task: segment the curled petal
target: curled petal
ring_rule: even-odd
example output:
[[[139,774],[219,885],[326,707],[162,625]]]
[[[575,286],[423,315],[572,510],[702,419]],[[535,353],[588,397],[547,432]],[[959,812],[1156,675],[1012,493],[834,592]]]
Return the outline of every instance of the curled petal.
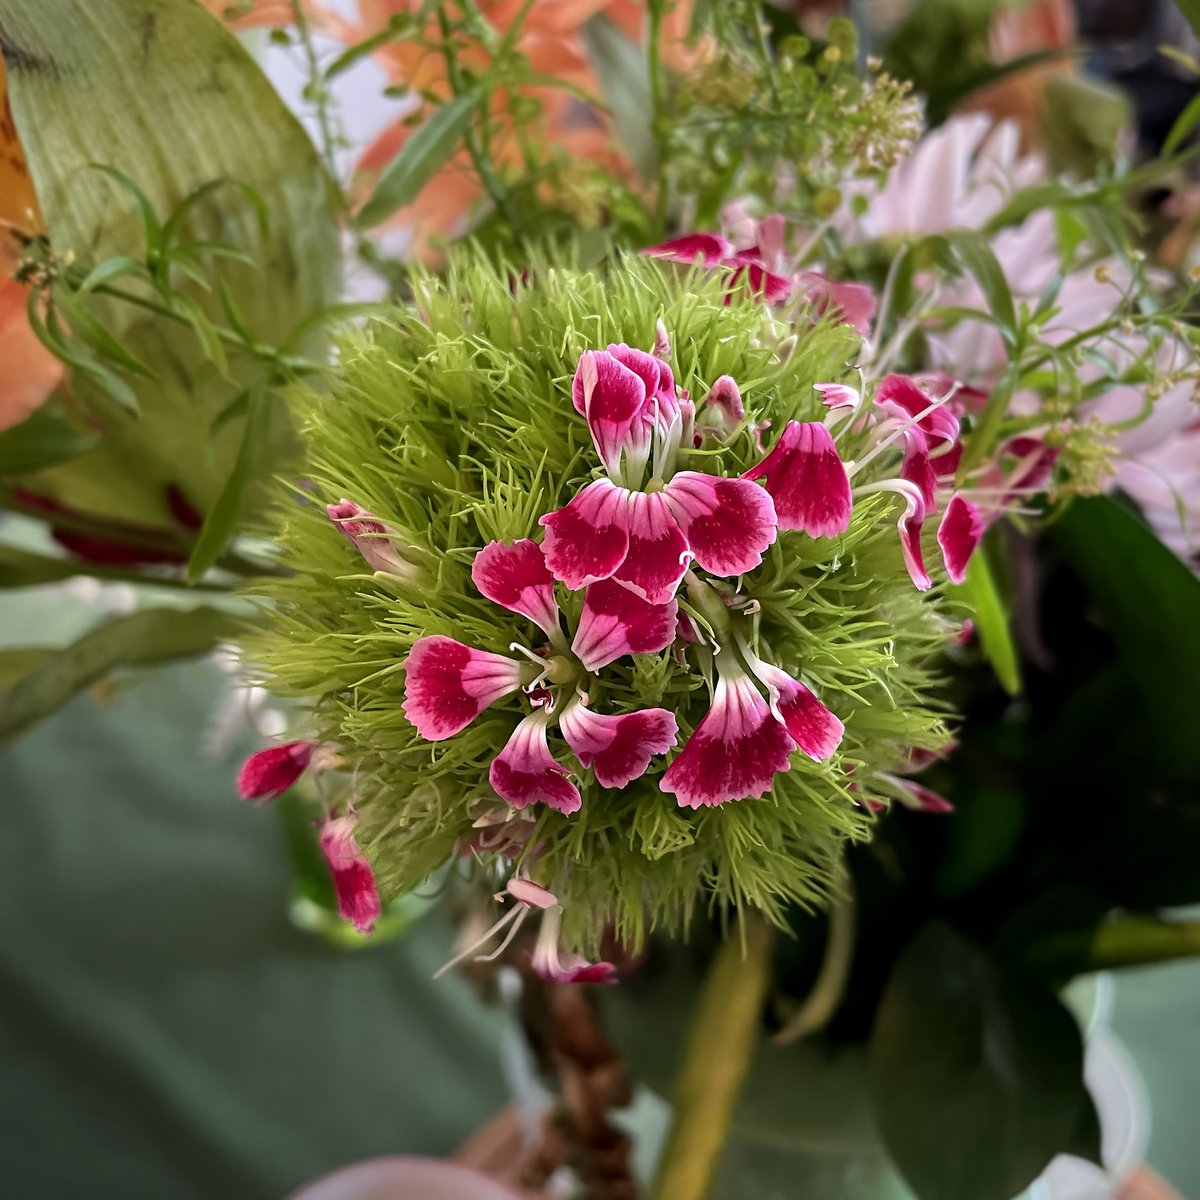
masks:
[[[964,579],[968,563],[982,536],[983,523],[979,508],[956,493],[948,505],[938,529],[937,537],[949,579],[956,584],[961,584]]]
[[[817,762],[831,757],[839,745],[844,733],[844,724],[817,697],[811,690],[779,668],[755,658],[749,663],[755,674],[768,688],[771,710],[804,753]]]
[[[796,744],[784,726],[775,717],[750,678],[738,670],[730,676],[720,675],[711,708],[660,780],[660,790],[676,795],[679,807],[715,806],[725,802],[761,796],[771,788],[776,774],[787,770]]]
[[[719,576],[733,576],[752,570],[762,562],[762,554],[776,539],[776,513],[769,493],[745,479],[717,477],[685,470],[674,475],[662,493],[681,528],[696,562],[707,571]]]
[[[493,702],[521,687],[524,664],[503,656],[475,649],[444,636],[432,636],[418,639],[405,660],[405,698],[402,708],[407,718],[424,738],[434,741],[444,740],[461,731]]]
[[[899,491],[905,500],[905,508],[897,523],[904,563],[914,586],[920,591],[928,590],[932,582],[924,564],[921,537],[925,511],[924,502],[918,488],[905,481],[894,481],[894,490]]]
[[[672,349],[669,332],[662,318],[657,318],[655,332],[655,339],[652,353],[659,358],[665,360],[671,357]]]
[[[678,604],[674,598],[664,605],[650,604],[630,589],[608,579],[588,586],[572,649],[588,671],[596,671],[626,654],[655,653],[670,646],[676,635]]]
[[[670,366],[659,358],[622,343],[608,345],[607,352],[625,367],[639,376],[645,387],[645,399],[642,414],[647,421],[665,432],[680,413],[680,400]]]
[[[861,403],[861,394],[858,390],[843,384],[833,383],[819,383],[814,385],[814,390],[820,394],[823,402],[830,411],[846,408],[857,410]]]
[[[717,266],[734,254],[734,248],[726,238],[714,233],[698,232],[670,240],[642,251],[644,255],[687,265]]]
[[[539,522],[546,530],[543,546],[546,564],[556,578],[573,590],[612,576],[625,560],[629,547],[628,510],[631,493],[605,479],[598,479],[588,485],[565,507],[541,518]]]
[[[716,419],[724,429],[731,430],[744,419],[745,411],[739,388],[735,380],[731,376],[723,375],[714,381],[705,398],[705,411],[711,417]]]
[[[500,605],[527,617],[549,634],[558,629],[558,609],[554,594],[554,579],[546,565],[541,546],[528,539],[521,539],[511,543],[490,542],[476,554],[472,564],[472,579],[481,594]]]
[[[749,479],[764,478],[766,489],[773,497],[780,530],[804,530],[811,537],[840,535],[848,527],[852,512],[852,499],[850,481],[828,429],[820,422],[801,423],[792,421],[786,427],[769,454],[743,477]]]
[[[782,303],[790,297],[795,289],[792,279],[770,272],[756,259],[747,261],[747,255],[737,255],[731,262],[733,269],[725,303],[730,303],[740,290],[745,289],[755,298],[769,304]]]
[[[543,803],[565,814],[576,812],[582,803],[579,791],[567,777],[567,772],[553,757],[548,748],[546,721],[542,716],[530,716],[520,722],[504,748],[491,764],[489,775],[491,786],[500,797],[517,808],[524,808],[531,804]]]
[[[959,435],[959,421],[947,404],[926,412],[935,401],[909,376],[891,373],[881,381],[875,395],[876,404],[887,411],[907,419],[915,418],[924,412],[916,426],[925,433],[931,445],[955,442]]]
[[[245,760],[238,775],[237,786],[240,799],[264,801],[276,798],[290,789],[309,766],[316,744],[305,740],[298,740],[256,752]]]
[[[929,445],[925,434],[916,426],[906,431],[904,436],[905,450],[900,476],[912,483],[920,490],[927,513],[936,512],[936,493],[938,477],[929,453]]]
[[[343,919],[351,922],[359,933],[370,933],[381,911],[380,897],[372,867],[361,851],[353,835],[356,818],[350,814],[341,817],[327,819],[320,833],[318,842],[332,874],[339,912]]]
[[[594,713],[582,703],[570,705],[560,718],[560,728],[564,738],[583,766],[593,768],[598,782],[603,786],[619,789],[643,775],[654,755],[663,753],[676,743],[677,727],[675,716],[663,709],[649,709],[622,715],[603,715]]]
[[[608,352],[587,351],[581,355],[572,386],[573,405],[586,417],[596,450],[607,470],[614,473],[620,470],[621,453],[644,454],[648,443],[648,430],[643,421],[648,390],[641,376]]]
[[[360,554],[371,569],[411,579],[417,569],[399,553],[395,543],[396,531],[377,518],[372,513],[350,500],[343,498],[336,504],[330,504],[325,507],[329,518],[347,540]]]
[[[507,883],[506,888],[507,892],[524,905],[531,908],[547,909],[557,905],[558,901],[554,893],[527,878],[521,877],[513,877]]]
[[[913,780],[889,777],[897,789],[897,797],[907,807],[916,811],[938,814],[949,814],[955,811],[954,806],[945,796]]]
[[[664,493],[638,493],[630,493],[628,513],[628,548],[625,560],[615,573],[614,578],[625,583],[651,605],[668,605],[692,559],[688,541],[668,506]]]
[[[838,282],[816,271],[802,272],[796,282],[808,301],[820,315],[831,315],[849,325],[864,337],[868,334],[877,306],[874,290],[865,284],[850,282]]]
[[[559,945],[560,910],[556,908],[545,911],[532,956],[531,966],[535,974],[545,981],[560,984],[584,983],[595,984],[611,984],[616,982],[616,969],[614,965],[603,961],[594,963],[575,953],[563,952]]]

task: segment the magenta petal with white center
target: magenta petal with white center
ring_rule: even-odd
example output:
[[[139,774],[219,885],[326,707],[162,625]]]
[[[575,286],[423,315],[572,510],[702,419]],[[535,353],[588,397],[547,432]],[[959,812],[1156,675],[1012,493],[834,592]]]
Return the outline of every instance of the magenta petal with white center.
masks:
[[[762,563],[762,554],[776,539],[776,512],[769,492],[744,479],[723,478],[686,470],[673,475],[662,494],[681,528],[696,562],[712,574],[728,577],[752,570]]]
[[[737,383],[731,376],[723,375],[714,381],[705,398],[705,412],[719,422],[725,430],[731,430],[743,420],[745,415],[744,406]]]
[[[423,738],[434,741],[444,740],[461,731],[493,702],[521,687],[524,664],[507,657],[471,648],[450,638],[438,635],[418,639],[405,660],[405,699],[401,708]]]
[[[607,471],[618,472],[623,450],[646,452],[649,430],[643,421],[648,389],[639,375],[608,352],[586,350],[580,357],[572,388],[573,403],[586,417],[596,450]]]
[[[959,435],[959,421],[946,404],[929,412],[925,412],[933,402],[932,398],[909,376],[891,373],[881,381],[875,394],[875,403],[886,411],[898,416],[910,419],[924,413],[916,425],[928,436],[931,445],[955,442]]]
[[[316,743],[304,740],[298,740],[256,752],[245,760],[238,775],[237,786],[240,799],[264,801],[277,798],[291,788],[309,766]]]
[[[850,481],[828,429],[820,422],[801,423],[790,421],[768,455],[745,475],[746,479],[764,478],[766,489],[773,498],[780,530],[802,530],[813,537],[840,535],[848,526],[853,512]]]
[[[679,807],[695,808],[719,805],[725,802],[763,796],[772,786],[776,773],[788,770],[796,743],[775,716],[751,679],[740,671],[729,677],[720,675],[709,713],[704,717],[660,781],[660,790],[676,795]]]
[[[905,451],[900,476],[912,483],[920,490],[927,514],[936,511],[936,494],[938,477],[930,457],[928,441],[925,434],[917,427],[912,427],[904,433]]]
[[[572,647],[573,651],[588,671],[596,671],[626,654],[655,653],[671,645],[676,637],[678,605],[674,598],[664,605],[650,604],[630,589],[612,579],[589,585]]]
[[[670,603],[691,560],[688,541],[668,506],[663,493],[635,493],[630,494],[628,513],[628,546],[626,558],[612,578],[622,581],[651,605],[664,605]]]
[[[675,716],[663,709],[649,709],[621,715],[595,714],[582,703],[571,704],[560,718],[560,729],[564,738],[583,766],[593,768],[598,782],[605,787],[620,789],[644,774],[653,756],[663,753],[676,743],[677,727]]]
[[[790,297],[795,289],[792,279],[771,272],[752,256],[748,254],[735,255],[728,265],[734,268],[730,277],[729,290],[724,301],[728,304],[743,289],[748,291],[752,297],[768,304],[782,303]]]
[[[768,687],[772,712],[784,725],[801,750],[815,761],[822,761],[831,757],[839,745],[844,733],[844,724],[817,697],[811,690],[779,668],[755,659],[750,665],[755,674]]]
[[[558,629],[558,609],[554,594],[554,579],[546,565],[542,547],[529,539],[521,539],[511,543],[490,542],[476,554],[472,564],[472,579],[481,594],[495,603],[527,617],[549,634]]]
[[[530,716],[520,722],[504,748],[491,764],[489,775],[491,786],[500,797],[517,808],[524,808],[535,803],[543,803],[565,814],[576,812],[581,804],[581,796],[575,785],[568,779],[566,770],[554,758],[548,748],[546,721],[542,716]]]
[[[734,254],[734,248],[726,238],[714,233],[700,232],[682,236],[643,250],[641,254],[687,265],[698,263],[705,266],[715,266]]]
[[[855,411],[861,404],[861,394],[858,390],[843,384],[833,383],[819,383],[814,385],[814,390],[820,394],[823,402],[830,411],[848,408]]]
[[[588,485],[565,507],[540,518],[539,523],[547,530],[542,546],[547,566],[555,577],[573,591],[612,576],[625,559],[629,548],[629,506],[631,493],[606,479],[598,479]]]
[[[949,578],[956,584],[963,583],[969,561],[980,541],[983,531],[983,522],[979,509],[957,492],[949,503],[938,530],[937,538]]]
[[[904,563],[914,586],[920,591],[928,590],[933,583],[924,564],[921,537],[925,512],[924,503],[918,487],[906,482],[903,488],[897,487],[906,502],[906,506],[897,523]]]
[[[350,921],[359,933],[370,933],[381,911],[380,899],[374,874],[370,864],[362,853],[353,835],[356,819],[353,815],[327,819],[319,835],[319,844],[331,872],[339,913],[343,919]]]

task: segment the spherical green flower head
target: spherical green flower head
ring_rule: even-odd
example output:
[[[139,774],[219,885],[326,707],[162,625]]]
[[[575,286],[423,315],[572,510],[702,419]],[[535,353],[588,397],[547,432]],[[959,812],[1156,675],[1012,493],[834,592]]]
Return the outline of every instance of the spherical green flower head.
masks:
[[[342,372],[330,391],[299,396],[308,455],[305,490],[280,504],[278,538],[291,576],[264,584],[264,630],[246,646],[270,688],[307,702],[313,738],[338,747],[358,818],[358,837],[386,892],[410,889],[455,857],[494,884],[514,870],[551,889],[562,905],[566,942],[593,949],[608,928],[637,945],[651,926],[679,932],[697,907],[754,907],[780,922],[789,903],[818,904],[830,886],[845,841],[869,837],[875,809],[898,794],[896,778],[915,750],[936,750],[947,741],[936,670],[950,628],[940,588],[915,589],[897,539],[898,495],[870,484],[896,474],[900,450],[853,410],[835,424],[814,384],[856,380],[857,334],[806,309],[786,323],[745,291],[727,298],[728,278],[631,257],[588,271],[536,263],[521,279],[463,256],[442,276],[414,280],[414,301],[341,345]],[[531,619],[482,595],[471,575],[476,556],[489,543],[545,542],[543,518],[562,510],[603,473],[588,421],[571,399],[581,355],[617,344],[653,350],[696,406],[694,425],[672,444],[674,484],[648,462],[639,489],[669,499],[686,471],[732,480],[752,471],[792,421],[810,430],[828,419],[856,489],[852,516],[835,537],[773,527],[759,566],[733,577],[704,569],[698,549],[678,594],[678,632],[664,648],[586,669],[570,649],[588,591],[546,582],[562,615],[553,639]],[[769,723],[776,755],[761,794],[717,802],[671,786],[664,774],[711,710],[722,680],[742,690],[742,724]],[[406,717],[407,658],[414,645],[446,647],[441,639],[510,661],[515,684],[454,731],[432,742]],[[666,713],[678,727],[673,747],[647,755],[624,786],[603,786],[603,765],[564,740],[568,712],[582,713],[592,714]],[[492,766],[519,727],[543,737],[570,803],[506,801]],[[836,750],[805,753],[783,728],[777,684],[786,674],[845,724]],[[735,380],[745,417],[705,397],[722,376]],[[760,749],[751,727],[739,755]],[[719,738],[734,722],[725,699]],[[737,484],[765,494],[763,482]]]

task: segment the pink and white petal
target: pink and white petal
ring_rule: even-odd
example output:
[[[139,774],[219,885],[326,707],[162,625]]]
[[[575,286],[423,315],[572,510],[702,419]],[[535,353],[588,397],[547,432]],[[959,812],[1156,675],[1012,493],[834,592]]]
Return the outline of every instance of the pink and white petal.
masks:
[[[685,470],[674,475],[662,493],[672,513],[678,522],[696,562],[707,571],[718,576],[734,576],[752,570],[762,563],[762,554],[776,539],[776,514],[772,499],[766,490],[745,479],[717,477]]]
[[[674,598],[664,605],[650,604],[630,589],[612,579],[591,584],[586,590],[584,603],[572,649],[588,671],[596,671],[626,654],[655,653],[671,645],[676,637],[678,605]]]
[[[405,660],[405,698],[401,710],[422,736],[431,741],[444,740],[461,731],[492,703],[521,687],[524,664],[507,657],[475,649],[447,637],[436,635],[419,639],[413,646]]]
[[[675,717],[664,709],[648,709],[622,715],[606,715],[594,713],[581,702],[570,706],[560,717],[560,729],[564,738],[583,766],[593,768],[598,782],[605,787],[620,789],[644,774],[652,757],[665,752],[676,743],[677,723]]]
[[[704,231],[685,235],[645,249],[641,253],[648,256],[689,265],[698,263],[704,266],[716,266],[734,254],[734,249],[731,243],[719,234]]]
[[[359,847],[353,835],[356,819],[352,814],[339,817],[327,819],[319,835],[319,844],[331,872],[339,913],[343,919],[350,921],[359,933],[370,933],[381,912],[381,902],[373,869]]]
[[[913,780],[892,778],[892,782],[898,786],[898,797],[905,806],[916,811],[939,814],[949,814],[955,811],[954,805],[943,795]]]
[[[670,603],[691,560],[688,541],[668,506],[664,493],[631,493],[628,511],[628,548],[625,560],[612,576],[622,582],[651,605],[665,605]]]
[[[558,629],[558,608],[554,593],[554,579],[546,565],[542,547],[528,538],[508,543],[495,541],[488,543],[474,557],[471,572],[473,582],[482,595],[497,604],[527,617],[549,634]]]
[[[938,529],[937,537],[949,579],[956,584],[961,584],[964,580],[969,561],[980,541],[983,531],[983,521],[979,509],[957,492],[951,499]]]
[[[731,430],[743,420],[745,415],[744,405],[737,383],[731,376],[722,375],[714,381],[705,398],[705,411],[726,430]]]
[[[305,740],[297,740],[256,752],[247,758],[239,771],[237,789],[241,799],[263,801],[277,798],[293,786],[310,764],[316,743]]]
[[[580,357],[572,388],[573,401],[586,417],[596,450],[607,470],[614,472],[619,471],[621,454],[631,443],[639,445],[646,440],[646,431],[642,426],[647,394],[646,385],[638,374],[609,353],[602,351],[586,351]]]
[[[725,301],[728,305],[739,293],[748,292],[750,296],[767,304],[777,304],[786,301],[794,292],[794,283],[792,279],[773,273],[756,261],[747,261],[744,255],[736,255],[726,264],[733,268]]]
[[[853,410],[857,410],[861,403],[861,393],[856,389],[839,383],[819,383],[814,385],[814,390],[819,393],[826,408],[832,411],[847,408]]]
[[[924,413],[917,425],[927,436],[931,444],[951,443],[957,440],[960,428],[958,419],[946,404],[927,412],[934,401],[911,376],[891,373],[881,381],[876,391],[875,404],[894,415],[910,419]]]
[[[936,512],[936,496],[938,477],[930,457],[928,439],[919,427],[912,427],[904,433],[905,451],[900,473],[902,478],[912,483],[920,490],[927,513]]]
[[[327,514],[333,524],[359,553],[372,570],[391,574],[410,579],[416,575],[416,568],[402,556],[395,543],[396,531],[377,518],[374,514],[352,501],[343,498],[336,504],[327,504]]]
[[[576,812],[582,803],[579,791],[567,776],[567,771],[553,758],[548,746],[546,720],[541,715],[524,718],[518,725],[504,748],[491,764],[489,775],[491,786],[498,796],[517,808],[524,808],[535,803],[543,803],[565,814]]]
[[[662,777],[659,789],[676,796],[679,807],[709,807],[732,801],[761,796],[771,788],[776,774],[787,770],[796,744],[784,726],[774,717],[768,705],[749,677],[739,671],[720,675],[710,709]]]
[[[816,761],[822,761],[832,756],[839,746],[844,733],[844,723],[824,705],[811,690],[779,668],[756,659],[750,665],[755,674],[768,687],[772,711],[804,753]]]
[[[902,553],[907,572],[918,591],[928,590],[932,585],[932,581],[924,564],[921,538],[925,512],[924,503],[919,490],[914,485],[905,483],[903,490],[897,486],[906,502],[906,506],[897,523]]]
[[[768,455],[745,475],[746,479],[764,478],[766,489],[772,496],[780,530],[801,530],[813,537],[839,535],[849,526],[853,505],[850,481],[829,431],[823,423],[790,421]]]
[[[606,479],[598,479],[589,484],[565,507],[540,518],[539,524],[547,530],[542,546],[546,563],[553,575],[573,591],[611,576],[625,559],[629,548],[628,511],[631,493]]]
[[[514,877],[509,879],[506,885],[506,891],[520,902],[530,908],[548,909],[557,905],[558,900],[555,894],[544,887],[525,877]]]

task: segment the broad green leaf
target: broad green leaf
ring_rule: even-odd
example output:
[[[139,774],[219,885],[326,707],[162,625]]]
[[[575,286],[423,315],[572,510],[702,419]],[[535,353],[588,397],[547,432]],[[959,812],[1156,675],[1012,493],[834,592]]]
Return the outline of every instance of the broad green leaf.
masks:
[[[1200,122],[1200,94],[1196,94],[1175,120],[1163,144],[1162,150],[1163,156],[1170,156],[1182,145]]]
[[[1052,992],[1009,974],[982,949],[939,921],[922,927],[902,953],[884,990],[872,1033],[869,1056],[873,1108],[890,1155],[921,1200],[1010,1200],[1033,1182],[1055,1155],[1071,1148],[1085,1102],[1082,1037],[1074,1020]]]
[[[247,489],[261,460],[263,443],[268,426],[268,399],[259,388],[251,388],[247,400],[247,415],[244,426],[242,443],[232,471],[223,489],[205,519],[187,566],[187,579],[193,583],[200,579],[222,553],[236,529]]]
[[[1176,0],[1177,6],[1189,23],[1194,33],[1200,36],[1200,0]]]
[[[224,257],[198,260],[214,274],[211,294],[180,276],[176,285],[217,324],[225,320],[215,283],[224,280],[249,324],[271,346],[337,295],[337,224],[326,177],[312,143],[249,53],[218,19],[191,0],[0,0],[0,46],[6,59],[9,99],[52,245],[57,252],[73,252],[82,274],[141,254],[147,233],[158,247],[168,225],[180,250],[192,243],[220,243],[253,255],[257,269]],[[91,373],[73,382],[84,399],[127,386],[141,415],[135,420],[114,412],[102,444],[74,462],[42,472],[27,486],[86,512],[124,521],[169,525],[168,487],[175,486],[199,512],[207,513],[229,477],[243,437],[240,418],[211,433],[212,420],[251,380],[252,374],[231,363],[231,380],[219,379],[205,365],[214,347],[202,345],[194,328],[93,292],[89,299],[97,320],[156,376],[151,380]],[[295,445],[284,405],[274,408],[269,437],[276,469]],[[106,283],[144,293],[142,285],[113,276]],[[262,209],[272,216],[264,239]],[[186,220],[170,222],[184,204]],[[137,191],[97,166],[116,172]]]
[[[1021,689],[1020,665],[1008,618],[986,555],[982,549],[971,557],[965,580],[959,589],[959,594],[970,605],[983,652],[1004,689],[1011,695],[1017,695]]]
[[[80,431],[64,420],[49,414],[43,408],[19,424],[0,433],[0,477],[27,474],[77,457],[92,448],[98,440],[97,434]]]
[[[369,228],[380,223],[400,208],[412,202],[435,172],[446,162],[466,133],[479,102],[479,95],[468,93],[456,97],[441,106],[411,135],[398,155],[382,174],[371,195],[355,218],[355,223],[362,228]]]
[[[75,577],[81,573],[79,564],[63,558],[57,558],[28,551],[0,542],[0,589],[20,588],[56,582]]]
[[[24,670],[0,689],[0,744],[5,743],[61,707],[76,694],[118,667],[150,665],[205,653],[222,640],[233,636],[241,625],[235,614],[212,608],[179,609],[159,608],[144,610],[106,622],[68,646],[38,657],[28,656]]]
[[[47,658],[56,652],[51,648],[41,647],[15,647],[0,651],[0,691],[28,673]]]
[[[1200,677],[1200,580],[1136,515],[1108,496],[1073,501],[1047,529],[1058,550],[1087,586],[1092,607],[1100,614],[1137,689],[1140,709],[1148,716],[1152,742],[1145,750],[1162,755],[1166,763],[1185,771],[1200,769],[1200,739],[1187,715],[1195,712],[1196,682]]]
[[[596,73],[604,99],[612,115],[617,135],[643,179],[652,179],[658,154],[650,119],[653,108],[651,89],[644,52],[601,13],[589,19],[582,27],[583,40],[589,61]]]

